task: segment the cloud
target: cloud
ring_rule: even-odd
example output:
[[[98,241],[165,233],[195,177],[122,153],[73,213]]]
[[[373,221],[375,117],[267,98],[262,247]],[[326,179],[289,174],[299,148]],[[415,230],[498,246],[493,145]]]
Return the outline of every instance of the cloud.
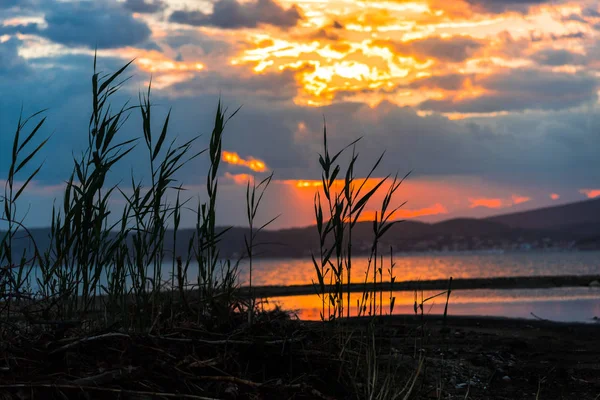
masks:
[[[479,197],[473,198],[468,198],[469,204],[470,202],[469,208],[476,208],[480,207],[492,209],[498,209],[517,205],[525,203],[531,201],[531,197],[517,195],[513,194],[510,199],[502,198]]]
[[[125,46],[133,46],[141,44],[150,38],[151,34],[150,28],[143,21],[136,19],[126,10],[112,2],[99,2],[84,1],[80,2],[58,2],[47,8],[45,17],[48,27],[39,31],[39,35],[43,36],[55,42],[69,46],[83,46],[91,48],[117,48]]]
[[[12,25],[6,25],[0,26],[0,35],[29,34],[36,34],[40,31],[38,24],[34,23],[26,23],[28,24]]]
[[[436,75],[428,77],[415,80],[411,82],[408,86],[411,88],[420,89],[418,88],[437,89],[442,89],[452,91],[460,90],[463,86],[465,80],[469,78],[471,75],[455,74],[450,74],[446,75]]]
[[[516,205],[531,201],[532,200],[531,197],[515,195],[512,195],[512,202],[515,206]]]
[[[549,66],[578,65],[582,65],[586,63],[586,56],[563,49],[543,49],[533,54],[531,58],[539,64]]]
[[[254,177],[253,175],[240,173],[241,174],[232,174],[228,172],[225,172],[224,176],[226,179],[231,181],[237,185],[241,185],[246,186],[249,181],[251,185],[254,181]]]
[[[541,110],[559,110],[592,103],[597,101],[598,79],[585,73],[570,74],[566,73],[528,69],[513,69],[489,75],[475,76],[473,83],[487,91],[479,96],[461,97],[451,97],[443,99],[430,99],[423,102],[418,106],[422,109],[447,113],[451,112],[468,113],[490,113],[504,111]]]
[[[401,208],[394,214],[394,218],[402,218],[404,219],[435,215],[442,214],[447,214],[448,210],[442,203],[437,203],[432,206],[418,209],[409,209]]]
[[[0,42],[0,81],[7,77],[7,82],[9,82],[13,79],[26,74],[29,69],[29,67],[23,58],[18,53],[18,48],[21,42],[21,41],[15,38],[11,38],[4,42]],[[0,35],[3,33],[0,29]]]
[[[582,39],[586,37],[586,36],[585,32],[583,32],[579,31],[579,32],[568,33],[559,35],[553,34],[549,35],[553,41],[563,40],[578,39]]]
[[[407,42],[393,42],[377,41],[376,43],[392,48],[396,52],[402,55],[412,56],[423,59],[433,58],[441,61],[452,62],[462,62],[473,56],[475,52],[484,46],[483,41],[467,36],[454,36],[449,38],[435,37],[430,37],[423,39],[419,39]]]
[[[598,197],[600,197],[600,189],[581,189],[579,192],[582,194],[586,195],[587,198],[592,199]]]
[[[23,1],[20,0],[4,0],[0,1],[0,9],[8,9],[14,7],[18,5]]]
[[[263,172],[267,171],[267,166],[263,161],[250,157],[246,159],[241,158],[236,152],[222,151],[222,160],[226,163],[231,165],[242,166],[250,169],[256,172]]]
[[[240,3],[236,0],[218,0],[214,5],[213,11],[210,15],[200,11],[188,10],[179,10],[172,13],[169,21],[178,23],[196,26],[212,26],[225,29],[254,28],[260,25],[270,25],[285,28],[293,27],[300,21],[302,17],[298,9],[295,5],[285,9],[273,0],[256,0],[248,2]]]
[[[600,11],[597,10],[599,9],[593,9],[595,8],[587,7],[589,8],[585,8],[582,13],[583,15],[583,16],[595,18],[600,18]]]
[[[531,6],[540,5],[555,2],[552,0],[466,0],[466,2],[470,4],[475,11],[501,14],[508,11],[513,11],[522,13],[526,13]]]
[[[469,198],[470,208],[482,207],[495,209],[504,207],[504,201],[499,198]]]
[[[183,83],[175,85],[171,88],[175,96],[194,96],[200,92],[207,94],[217,95],[220,93],[229,97],[234,97],[239,101],[265,102],[276,101],[290,101],[297,93],[298,86],[295,78],[297,71],[290,68],[282,71],[265,73],[258,75],[250,73],[241,67],[225,67],[218,71],[206,71]]]
[[[124,7],[134,12],[141,13],[155,13],[164,10],[166,7],[166,3],[161,0],[125,0]]]

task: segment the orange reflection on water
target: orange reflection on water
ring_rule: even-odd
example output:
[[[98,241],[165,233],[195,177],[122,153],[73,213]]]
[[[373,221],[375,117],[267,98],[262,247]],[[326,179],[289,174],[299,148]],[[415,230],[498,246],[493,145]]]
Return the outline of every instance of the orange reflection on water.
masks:
[[[538,315],[537,310],[543,310],[544,317],[554,317],[558,320],[569,320],[569,316],[579,309],[580,313],[570,320],[584,320],[589,319],[600,314],[600,291],[592,291],[575,288],[562,288],[558,289],[520,290],[465,290],[452,292],[448,304],[448,315],[468,315],[501,316],[524,318],[531,317],[531,311]],[[299,318],[307,320],[320,320],[323,309],[323,303],[317,295],[272,298],[268,300],[269,307],[279,306],[283,309],[294,311]],[[390,311],[390,292],[382,292],[381,296],[377,293],[376,306],[377,315],[381,312],[385,315],[406,315],[414,314],[415,292],[395,292],[391,295],[395,298],[394,308]],[[424,314],[443,314],[446,304],[446,296],[442,295],[425,302],[423,309]],[[356,316],[358,308],[357,302],[361,302],[362,294],[358,293],[351,293],[351,316]],[[417,303],[441,292],[429,292],[417,293]],[[364,315],[368,315],[371,309],[367,300]],[[325,303],[325,315],[329,315],[329,308]],[[344,303],[347,295],[344,294]]]

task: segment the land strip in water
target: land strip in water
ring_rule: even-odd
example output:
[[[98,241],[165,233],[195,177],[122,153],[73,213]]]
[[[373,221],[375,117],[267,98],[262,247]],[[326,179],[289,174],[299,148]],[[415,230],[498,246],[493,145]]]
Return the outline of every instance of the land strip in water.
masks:
[[[446,290],[450,287],[453,290],[480,289],[543,289],[565,287],[586,287],[597,288],[600,295],[600,275],[587,275],[583,276],[524,276],[481,278],[461,278],[451,280],[447,279],[427,280],[415,280],[395,282],[361,283],[353,283],[344,286],[345,290],[356,293],[362,292],[366,289],[370,291],[423,291]],[[305,284],[301,285],[279,286],[257,286],[252,288],[244,287],[240,288],[240,294],[247,295],[251,293],[259,297],[279,297],[316,294],[316,287],[312,284]]]

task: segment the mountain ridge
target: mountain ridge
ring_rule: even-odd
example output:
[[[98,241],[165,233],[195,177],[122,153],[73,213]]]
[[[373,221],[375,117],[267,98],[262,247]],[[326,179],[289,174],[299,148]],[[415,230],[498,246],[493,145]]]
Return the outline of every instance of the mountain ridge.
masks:
[[[388,231],[381,242],[382,249],[389,251],[390,247],[396,251],[463,250],[551,248],[579,248],[577,243],[583,243],[582,248],[589,249],[600,249],[600,198],[484,218],[454,218],[434,223],[409,220],[399,222]],[[307,257],[319,247],[317,229],[314,225],[301,228],[290,228],[261,231],[257,241],[264,244],[257,249],[258,257]],[[238,226],[230,229],[219,244],[219,248],[223,257],[232,257],[243,253],[244,246],[244,236],[249,234],[248,228]],[[352,235],[356,254],[368,253],[372,242],[372,222],[361,222],[356,225]],[[193,228],[178,230],[178,242],[173,244],[172,235],[167,231],[165,249],[175,248],[176,255],[186,255]],[[44,249],[49,247],[49,228],[32,228],[31,232],[39,248]],[[28,240],[17,240],[14,251],[22,252],[28,248]]]

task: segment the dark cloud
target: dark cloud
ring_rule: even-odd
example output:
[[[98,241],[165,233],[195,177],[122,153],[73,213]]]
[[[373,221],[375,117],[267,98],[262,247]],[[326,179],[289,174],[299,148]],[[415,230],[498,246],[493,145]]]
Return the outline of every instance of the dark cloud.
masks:
[[[437,75],[424,78],[418,79],[410,83],[409,86],[411,88],[423,88],[434,89],[438,88],[452,91],[459,90],[462,86],[464,82],[470,75],[456,74],[449,74],[447,75]]]
[[[405,42],[381,42],[380,44],[391,46],[397,53],[414,56],[418,58],[432,58],[448,62],[462,62],[469,58],[478,50],[484,46],[483,42],[467,36],[455,36],[450,38],[433,37]]]
[[[530,57],[539,64],[549,66],[578,65],[585,64],[587,58],[583,55],[576,53],[563,49],[546,49],[536,52]]]
[[[11,93],[11,96],[0,96],[0,162],[0,180],[6,176],[11,140],[22,106],[24,117],[42,109],[49,109],[45,114],[48,118],[43,134],[54,134],[48,145],[45,154],[40,156],[39,160],[46,158],[51,162],[51,167],[41,169],[38,179],[53,184],[63,182],[73,165],[71,155],[76,154],[83,149],[87,141],[87,129],[91,107],[91,77],[93,69],[93,57],[86,55],[67,55],[49,58],[40,58],[33,60],[21,60],[17,67],[9,65],[9,69],[4,69],[0,65],[0,93]],[[123,60],[104,57],[98,61],[98,72],[105,73],[114,71],[123,65]],[[136,95],[135,91],[123,91],[122,95],[115,96],[115,106],[122,104]],[[132,65],[130,72],[133,76],[129,90],[141,87],[140,74],[132,74],[136,71]],[[5,43],[0,45],[0,55],[3,51]],[[53,154],[62,154],[54,158]],[[32,171],[23,171],[24,175]],[[19,59],[13,56],[12,60]]]
[[[550,36],[553,41],[561,40],[578,39],[582,39],[586,37],[586,33],[579,31],[581,32],[577,32],[565,34],[560,35],[552,34]]]
[[[509,11],[514,11],[522,13],[526,13],[531,6],[556,2],[555,0],[466,0],[475,10],[492,13],[503,13]]]
[[[18,25],[14,25],[0,26],[0,35],[13,35],[18,33],[21,34],[37,34],[40,29],[37,23],[29,23],[28,24]]]
[[[600,11],[597,10],[599,9],[589,8],[585,8],[582,13],[583,15],[583,16],[596,18],[600,18]]]
[[[578,14],[573,13],[561,19],[564,21],[574,21],[583,23],[587,23],[587,22],[582,16]]]
[[[14,7],[21,4],[22,1],[20,0],[0,0],[0,9],[6,9]]]
[[[195,30],[186,30],[184,31],[179,31],[171,32],[167,37],[163,39],[165,43],[173,49],[181,51],[180,50],[185,47],[195,51],[199,51],[200,55],[215,54],[224,55],[228,54],[232,46],[230,43],[206,35]]]
[[[164,10],[166,7],[166,3],[161,0],[125,0],[124,7],[134,12],[141,13],[155,13]]]
[[[172,90],[179,95],[193,96],[198,92],[216,95],[222,94],[243,101],[248,100],[253,102],[266,101],[290,101],[297,93],[298,87],[295,79],[296,71],[291,69],[287,69],[283,71],[260,74],[248,74],[242,67],[227,70],[201,72],[194,79],[173,86]]]
[[[142,44],[150,38],[151,32],[148,26],[143,22],[133,18],[129,12],[116,4],[111,2],[86,2],[64,2],[56,3],[49,7],[45,16],[48,27],[39,31],[39,34],[55,42],[71,46],[80,46],[104,48],[115,48]]]
[[[25,61],[18,53],[18,49],[20,42],[17,38],[12,38],[0,44],[0,80],[7,77],[7,82],[11,82],[13,79],[23,75],[28,71],[29,67]],[[0,29],[0,35],[2,35],[2,31]]]
[[[239,3],[237,0],[218,0],[214,5],[213,12],[209,15],[199,11],[185,10],[181,10],[173,12],[170,17],[170,21],[178,23],[196,26],[213,26],[226,29],[249,28],[253,28],[262,24],[275,26],[286,28],[295,26],[302,17],[297,7],[295,6],[285,9],[278,4],[273,0],[257,0],[250,2]]]
[[[420,109],[442,112],[483,113],[506,111],[539,110],[561,110],[597,101],[598,79],[586,74],[571,74],[525,69],[519,69],[493,75],[475,78],[475,84],[487,89],[489,93],[477,97],[462,99],[455,99],[451,98],[439,100],[429,99],[420,104]]]
[[[437,115],[421,117],[412,109],[383,102],[375,108],[364,106],[351,108],[342,104],[335,106],[337,113],[331,109],[321,110],[326,116],[331,137],[332,148],[338,148],[353,138],[364,136],[364,140],[360,147],[361,159],[373,160],[385,148],[387,155],[380,168],[387,172],[415,170],[416,174],[422,176],[445,176],[467,175],[483,177],[512,184],[519,183],[534,185],[545,183],[561,186],[590,184],[600,177],[600,161],[595,154],[600,145],[600,113],[567,111],[517,114],[501,117],[452,121]],[[315,112],[312,128],[318,132],[319,120]]]
[[[322,28],[315,31],[308,35],[308,38],[312,40],[323,40],[336,41],[340,39],[339,35],[335,32],[331,32],[328,28]]]

